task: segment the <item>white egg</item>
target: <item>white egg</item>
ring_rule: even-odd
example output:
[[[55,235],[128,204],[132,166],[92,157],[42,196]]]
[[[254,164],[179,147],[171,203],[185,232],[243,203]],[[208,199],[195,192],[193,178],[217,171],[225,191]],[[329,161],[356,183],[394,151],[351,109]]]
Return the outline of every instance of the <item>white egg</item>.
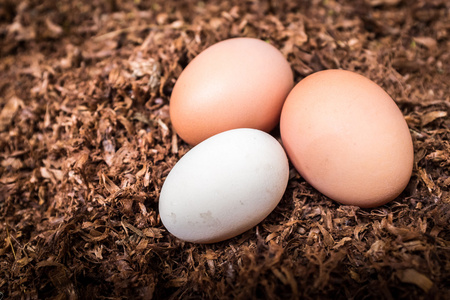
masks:
[[[159,211],[162,222],[169,232],[182,240],[199,243],[213,243],[231,238],[248,230],[255,226],[270,214],[280,201],[286,189],[289,175],[289,167],[287,157],[282,147],[274,137],[260,130],[243,128],[226,131],[211,137],[197,145],[181,158],[171,171],[165,181],[162,188],[159,201]]]

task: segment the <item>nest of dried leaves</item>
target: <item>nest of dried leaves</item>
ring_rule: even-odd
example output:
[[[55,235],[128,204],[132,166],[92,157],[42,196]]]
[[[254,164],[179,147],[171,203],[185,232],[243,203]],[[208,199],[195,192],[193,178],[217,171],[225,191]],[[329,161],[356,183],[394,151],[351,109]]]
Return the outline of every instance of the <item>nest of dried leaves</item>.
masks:
[[[133,298],[158,299],[293,299],[444,299],[450,297],[450,119],[450,2],[446,0],[272,1],[167,1],[111,0],[74,1],[0,0],[0,298],[109,299]],[[190,149],[172,130],[168,112],[171,90],[182,69],[201,51],[217,41],[236,36],[256,37],[267,41],[279,48],[292,65],[296,81],[315,71],[332,68],[353,70],[376,81],[395,99],[404,114],[414,139],[415,164],[412,178],[407,188],[395,201],[375,209],[342,206],[319,194],[292,169],[290,183],[283,199],[273,213],[255,228],[233,239],[212,245],[200,245],[182,242],[169,234],[159,220],[157,206],[161,186],[170,169]]]

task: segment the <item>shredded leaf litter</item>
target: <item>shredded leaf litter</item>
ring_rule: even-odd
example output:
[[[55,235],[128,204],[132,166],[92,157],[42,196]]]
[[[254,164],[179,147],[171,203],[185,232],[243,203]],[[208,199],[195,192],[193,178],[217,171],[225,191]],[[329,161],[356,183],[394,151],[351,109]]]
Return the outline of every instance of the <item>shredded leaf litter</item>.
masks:
[[[446,0],[402,0],[222,1],[64,0],[58,1],[0,0],[0,299],[450,299],[450,2]],[[172,236],[163,226],[158,216],[158,199],[163,182],[173,166],[191,148],[174,133],[169,116],[170,95],[175,82],[185,66],[204,49],[219,41],[233,37],[253,37],[266,41],[279,49],[291,64],[296,82],[316,71],[339,68],[357,72],[376,82],[392,96],[404,115],[414,141],[415,159],[413,174],[405,191],[391,203],[371,210],[341,205],[316,192],[292,167],[288,188],[280,203],[270,216],[254,228],[230,240],[208,245],[186,243]]]

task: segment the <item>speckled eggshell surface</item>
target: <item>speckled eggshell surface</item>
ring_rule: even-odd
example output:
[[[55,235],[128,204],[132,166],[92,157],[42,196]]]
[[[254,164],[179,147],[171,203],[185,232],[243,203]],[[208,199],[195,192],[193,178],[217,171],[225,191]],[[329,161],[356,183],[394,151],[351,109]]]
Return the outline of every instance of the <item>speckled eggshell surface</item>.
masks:
[[[235,129],[218,134],[197,145],[181,158],[168,175],[163,185],[159,200],[159,211],[162,222],[169,232],[182,240],[199,243],[213,243],[231,238],[248,230],[256,225],[269,215],[281,199],[286,189],[289,175],[288,159],[282,147],[278,141],[267,133],[253,129]]]
[[[365,77],[349,71],[337,70],[328,70],[315,73],[301,80],[293,89],[287,98],[282,111],[280,129],[284,147],[291,161],[304,179],[323,194],[343,204],[354,205],[362,207],[375,207],[386,203],[396,198],[404,189],[408,183],[412,172],[414,154],[411,136],[403,115],[391,97],[377,84]]]
[[[205,50],[195,57],[181,73],[174,87],[170,101],[170,116],[174,129],[182,139],[191,145],[195,145],[211,136],[224,131],[237,128],[253,128],[269,132],[278,124],[283,103],[293,86],[293,74],[288,62],[279,50],[270,44],[259,39],[247,38],[233,38],[216,43]]]

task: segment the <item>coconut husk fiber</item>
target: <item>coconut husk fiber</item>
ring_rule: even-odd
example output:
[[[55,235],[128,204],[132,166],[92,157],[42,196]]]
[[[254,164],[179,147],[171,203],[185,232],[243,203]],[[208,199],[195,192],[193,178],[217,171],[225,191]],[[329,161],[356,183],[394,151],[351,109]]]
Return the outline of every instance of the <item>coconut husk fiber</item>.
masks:
[[[450,299],[450,118],[450,1],[444,0],[191,1],[97,0],[81,1],[0,0],[0,299]],[[164,179],[175,164],[191,147],[182,141],[172,129],[168,112],[172,88],[184,67],[200,52],[218,41],[237,36],[259,38],[277,47],[291,64],[296,82],[315,71],[337,68],[358,72],[376,82],[392,96],[404,115],[414,141],[415,159],[412,177],[405,191],[393,201],[380,207],[369,209],[340,205],[317,192],[292,169],[287,191],[275,210],[256,227],[230,240],[208,245],[188,243],[175,238],[163,227],[158,214],[158,199]]]

